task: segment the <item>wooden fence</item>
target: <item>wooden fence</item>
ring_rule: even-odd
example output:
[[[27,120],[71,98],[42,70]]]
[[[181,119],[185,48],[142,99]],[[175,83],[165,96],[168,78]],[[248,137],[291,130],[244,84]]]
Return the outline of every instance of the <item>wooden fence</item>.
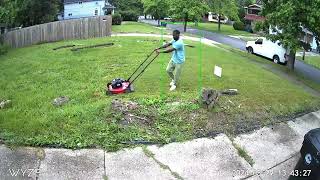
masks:
[[[48,42],[52,42],[71,39],[85,39],[89,38],[109,36],[111,35],[112,21],[112,16],[98,16],[96,17],[84,18],[78,19],[59,21],[38,25],[25,28],[8,32],[3,35],[2,39],[4,44],[6,44],[13,48],[25,47],[30,45]]]

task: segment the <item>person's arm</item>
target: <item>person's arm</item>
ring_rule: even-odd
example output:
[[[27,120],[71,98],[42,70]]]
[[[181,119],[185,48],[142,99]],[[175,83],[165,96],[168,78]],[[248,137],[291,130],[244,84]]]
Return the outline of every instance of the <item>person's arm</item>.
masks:
[[[157,50],[163,49],[168,47],[172,45],[171,41],[170,43],[166,43],[166,44],[156,49]]]
[[[170,53],[176,50],[175,48],[169,48],[171,49],[167,49],[163,51],[159,52],[160,53]]]
[[[179,50],[182,48],[183,44],[179,43],[174,43],[176,44],[172,44],[172,48],[167,49],[163,51],[159,51],[159,50],[156,52],[161,53],[170,53],[174,51]]]

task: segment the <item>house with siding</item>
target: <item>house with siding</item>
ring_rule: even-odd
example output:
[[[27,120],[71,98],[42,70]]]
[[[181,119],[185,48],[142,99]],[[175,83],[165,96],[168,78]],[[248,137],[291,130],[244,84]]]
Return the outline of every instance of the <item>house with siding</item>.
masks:
[[[89,17],[113,14],[114,12],[115,7],[111,5],[108,1],[109,0],[64,0],[64,12],[60,14],[59,18],[60,20],[67,19],[71,19]]]
[[[265,17],[261,16],[262,8],[262,4],[261,0],[257,0],[254,4],[247,6],[249,7],[244,7],[245,9],[245,13],[246,13],[244,18],[245,20],[246,29],[252,31],[250,30],[254,29],[255,23],[259,21],[264,21],[265,19]]]
[[[305,34],[301,35],[300,40],[301,41],[305,43],[310,44],[311,51],[315,52],[319,52],[320,54],[320,47],[318,47],[315,35],[310,31],[306,28],[303,28],[301,25],[302,30],[304,33]],[[282,30],[277,28],[278,27],[271,27],[270,25],[269,30],[269,34],[273,34],[282,33]]]

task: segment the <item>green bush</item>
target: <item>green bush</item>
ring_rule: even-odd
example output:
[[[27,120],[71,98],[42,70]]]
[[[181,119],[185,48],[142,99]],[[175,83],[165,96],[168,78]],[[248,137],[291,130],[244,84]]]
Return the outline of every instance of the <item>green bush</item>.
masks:
[[[245,30],[245,26],[243,22],[239,21],[237,23],[236,21],[233,25],[234,29],[237,30],[241,30],[241,31]]]
[[[7,53],[9,48],[10,47],[6,45],[0,44],[0,55],[3,55]]]
[[[117,13],[116,12],[113,16],[112,14],[112,25],[121,25],[122,21],[122,17],[121,14]]]
[[[254,32],[258,32],[263,30],[263,22],[259,21],[255,23],[254,26]]]
[[[128,11],[120,11],[119,13],[121,14],[123,21],[138,21],[139,14],[137,12],[130,10]]]

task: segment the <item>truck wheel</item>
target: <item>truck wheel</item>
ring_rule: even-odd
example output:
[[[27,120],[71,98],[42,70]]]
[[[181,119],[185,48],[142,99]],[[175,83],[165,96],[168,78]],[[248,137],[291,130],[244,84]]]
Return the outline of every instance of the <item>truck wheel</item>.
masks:
[[[275,55],[273,58],[273,62],[277,64],[281,63],[280,62],[279,56]]]
[[[248,47],[248,53],[253,54],[254,52],[252,47]]]

